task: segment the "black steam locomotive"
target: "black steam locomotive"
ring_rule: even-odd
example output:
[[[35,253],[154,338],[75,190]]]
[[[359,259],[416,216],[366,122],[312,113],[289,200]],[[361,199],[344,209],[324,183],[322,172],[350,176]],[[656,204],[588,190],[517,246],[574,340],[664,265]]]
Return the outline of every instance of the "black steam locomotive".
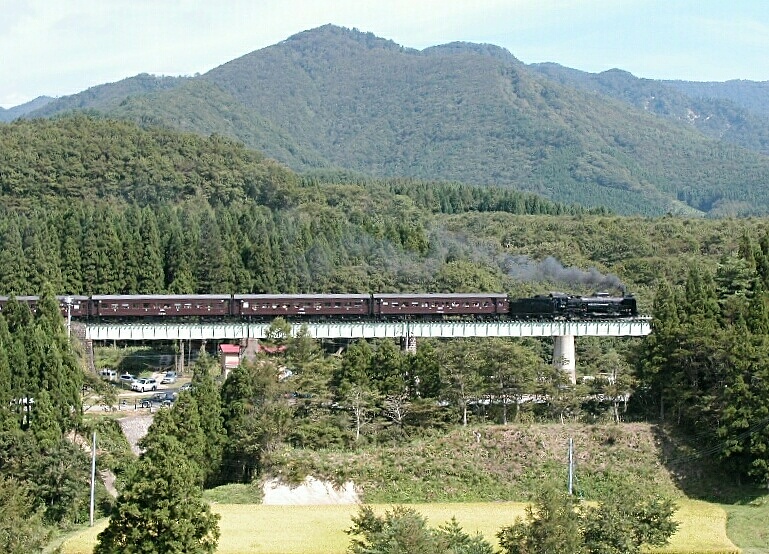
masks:
[[[529,298],[512,300],[510,304],[510,313],[514,316],[527,319],[534,318],[563,318],[572,319],[634,317],[638,315],[636,299],[631,296],[613,297],[605,293],[598,293],[591,297],[568,295],[564,293],[551,293],[547,295],[539,295]]]
[[[128,320],[142,318],[172,318],[187,317],[221,319],[269,320],[278,317],[290,319],[333,318],[354,319],[479,318],[548,319],[607,319],[638,316],[636,301],[632,296],[611,296],[602,292],[590,297],[555,293],[513,300],[503,293],[426,293],[416,294],[394,293],[368,294],[288,294],[123,295],[59,296],[61,311],[65,317],[106,321]],[[36,296],[20,296],[16,300],[28,304],[34,310],[38,300]],[[9,297],[0,297],[0,313],[8,301]]]

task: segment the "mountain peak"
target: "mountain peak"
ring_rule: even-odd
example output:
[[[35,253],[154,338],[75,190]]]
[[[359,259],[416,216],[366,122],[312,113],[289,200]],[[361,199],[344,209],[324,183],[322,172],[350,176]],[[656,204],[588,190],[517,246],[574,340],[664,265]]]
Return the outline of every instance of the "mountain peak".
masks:
[[[291,36],[279,44],[311,44],[322,43],[330,45],[341,42],[352,42],[360,44],[369,49],[401,50],[404,48],[393,41],[379,37],[370,32],[363,32],[355,28],[347,28],[330,23],[313,29],[303,31]]]
[[[492,44],[457,41],[424,49],[422,52],[427,55],[440,54],[447,54],[451,55],[468,53],[485,55],[510,63],[522,63],[506,49]]]

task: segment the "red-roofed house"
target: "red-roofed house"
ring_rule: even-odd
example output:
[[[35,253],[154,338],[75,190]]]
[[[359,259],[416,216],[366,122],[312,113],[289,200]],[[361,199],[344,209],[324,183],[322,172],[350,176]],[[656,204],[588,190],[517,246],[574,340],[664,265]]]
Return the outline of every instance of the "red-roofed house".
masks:
[[[240,362],[240,345],[225,344],[221,344],[219,348],[221,364],[223,374],[226,376],[230,370],[238,367]]]

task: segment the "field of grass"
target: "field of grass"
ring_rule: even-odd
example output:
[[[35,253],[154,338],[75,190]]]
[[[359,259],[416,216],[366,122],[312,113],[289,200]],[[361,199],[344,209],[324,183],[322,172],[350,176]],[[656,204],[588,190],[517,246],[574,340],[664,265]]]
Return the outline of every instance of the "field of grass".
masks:
[[[742,550],[742,554],[769,554],[769,494],[745,504],[737,504],[721,505],[728,515],[727,528],[728,534],[733,541],[739,545]]]
[[[351,525],[351,516],[357,513],[357,506],[272,506],[241,504],[213,504],[213,510],[221,515],[221,537],[217,553],[224,554],[344,554],[351,538],[345,532]],[[740,552],[726,536],[726,512],[719,506],[702,502],[684,500],[679,503],[680,509],[677,515],[681,526],[669,545],[660,550],[668,554],[728,554]],[[463,529],[469,533],[479,532],[495,543],[495,534],[500,528],[513,522],[516,517],[524,515],[525,503],[450,503],[410,505],[426,517],[432,526],[438,526],[455,517]],[[73,536],[63,544],[61,554],[91,554],[97,535],[106,525],[106,520],[93,527]],[[377,505],[377,509],[382,512],[391,505]]]

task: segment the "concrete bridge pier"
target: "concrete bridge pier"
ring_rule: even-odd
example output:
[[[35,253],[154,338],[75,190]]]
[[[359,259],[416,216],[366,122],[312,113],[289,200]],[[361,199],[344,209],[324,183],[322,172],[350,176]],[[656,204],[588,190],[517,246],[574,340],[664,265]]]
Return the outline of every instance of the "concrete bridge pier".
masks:
[[[561,336],[556,336],[554,340],[553,366],[569,374],[570,384],[576,384],[576,363],[574,335],[565,335]]]
[[[401,348],[403,352],[410,354],[415,354],[417,349],[417,341],[416,336],[408,335],[401,338]]]

